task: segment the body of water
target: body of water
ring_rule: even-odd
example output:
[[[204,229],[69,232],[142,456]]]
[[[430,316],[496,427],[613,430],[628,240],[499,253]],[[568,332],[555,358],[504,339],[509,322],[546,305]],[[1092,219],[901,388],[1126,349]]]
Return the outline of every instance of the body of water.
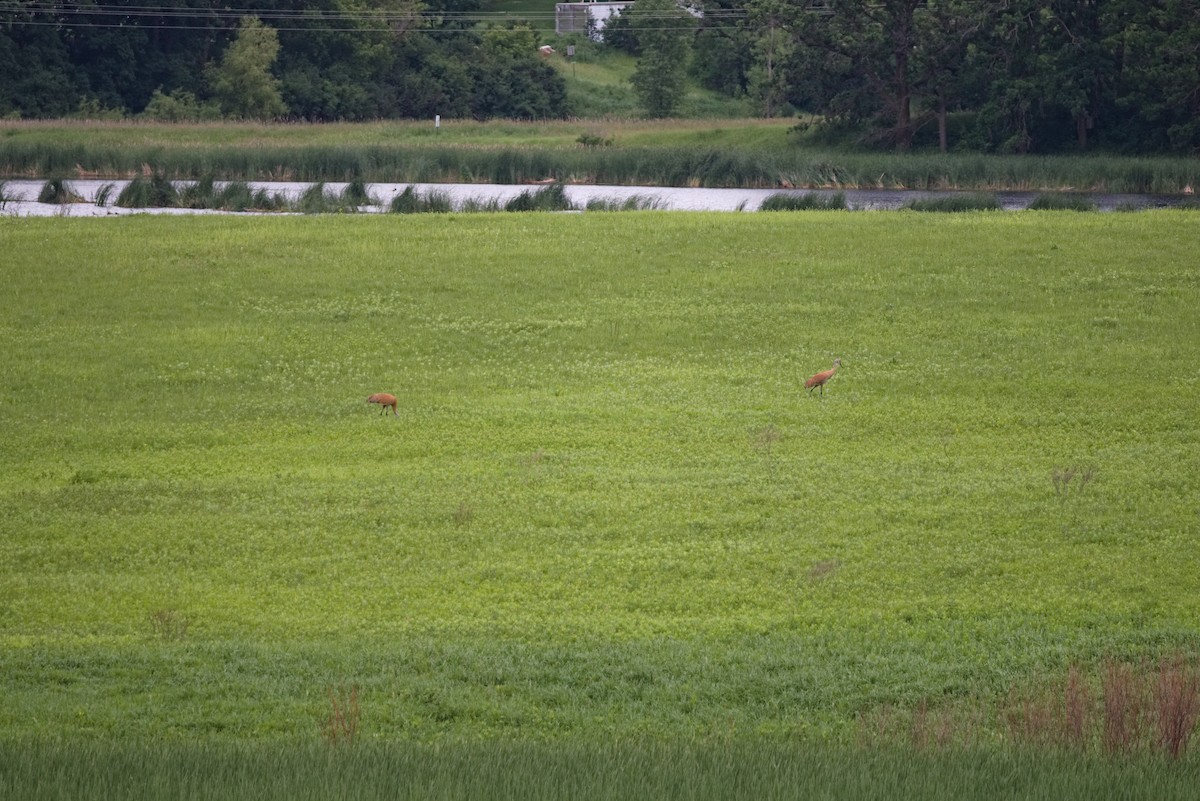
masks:
[[[895,210],[914,200],[952,196],[959,193],[944,191],[891,190],[793,190],[567,185],[564,190],[568,199],[581,209],[594,199],[621,204],[634,197],[642,207],[680,211],[758,211],[765,199],[777,194],[832,196],[840,191],[852,210]],[[140,213],[169,214],[211,214],[228,212],[171,208],[127,208],[111,205],[129,181],[87,179],[68,181],[69,186],[84,201],[70,204],[44,204],[36,200],[46,182],[39,180],[12,180],[3,182],[4,198],[0,213],[22,216],[110,216]],[[447,194],[456,208],[470,199],[484,203],[495,200],[502,204],[524,192],[535,191],[540,187],[528,185],[367,183],[368,194],[378,202],[361,208],[365,212],[382,212],[387,210],[393,198],[411,185],[421,196],[433,191]],[[1088,199],[1102,211],[1172,207],[1183,203],[1184,197],[1134,194],[1088,194]],[[296,200],[313,184],[292,182],[249,182],[250,188]],[[1043,192],[996,192],[996,196],[1004,210],[1023,210]],[[339,193],[346,187],[345,183],[329,182],[325,184],[328,192]],[[108,188],[108,205],[98,205],[95,199]]]

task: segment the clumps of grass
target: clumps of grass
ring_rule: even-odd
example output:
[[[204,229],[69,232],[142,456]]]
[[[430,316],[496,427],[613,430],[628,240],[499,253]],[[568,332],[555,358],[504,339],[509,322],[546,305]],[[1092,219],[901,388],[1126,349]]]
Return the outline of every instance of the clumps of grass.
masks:
[[[1095,468],[1089,467],[1067,466],[1069,467],[1054,467],[1051,472],[1051,481],[1056,495],[1061,501],[1073,496],[1077,497],[1084,492],[1095,476]]]
[[[0,181],[0,209],[3,209],[7,203],[14,201],[14,197],[9,194],[8,191],[7,182],[4,181]]]
[[[632,211],[657,210],[665,207],[664,200],[644,195],[633,195],[623,200],[612,198],[592,198],[586,202],[585,211]]]
[[[114,184],[110,183],[105,183],[98,189],[94,199],[94,204],[99,207],[104,207],[109,205],[116,188]]]
[[[119,194],[116,201],[116,205],[127,208],[155,208],[174,207],[179,205],[179,193],[173,182],[163,173],[156,171],[147,176],[138,174]]]
[[[330,707],[328,715],[322,722],[321,733],[325,740],[332,745],[351,745],[357,737],[361,718],[361,709],[359,699],[359,689],[357,685],[353,685],[348,688],[331,686],[326,689]]]
[[[453,206],[449,193],[437,190],[432,190],[423,194],[419,193],[414,187],[410,185],[392,199],[389,209],[392,213],[410,214],[417,213],[447,213],[453,211]]]
[[[470,525],[474,519],[474,508],[469,504],[462,501],[452,514],[452,519],[455,526],[460,527],[466,527]]]
[[[156,637],[169,641],[181,641],[186,637],[190,624],[189,619],[177,610],[170,608],[161,608],[150,612],[149,619],[151,629]]]
[[[808,572],[808,578],[811,583],[817,583],[825,580],[831,577],[840,569],[841,565],[840,561],[836,559],[826,559],[817,562],[811,566]]]
[[[1043,211],[1066,211],[1089,212],[1098,210],[1097,204],[1087,195],[1071,193],[1041,193],[1027,206],[1028,210]]]
[[[774,446],[782,437],[782,435],[778,428],[773,424],[768,425],[757,431],[754,438],[754,442],[755,448],[770,457]]]
[[[510,200],[505,204],[504,209],[511,212],[546,211],[568,211],[575,210],[574,206],[566,196],[564,185],[559,181],[535,191],[526,190]]]
[[[468,213],[499,212],[504,210],[504,206],[499,200],[494,198],[488,199],[472,198],[468,198],[460,205],[460,210]]]
[[[297,205],[298,210],[306,214],[341,213],[354,213],[359,211],[359,207],[373,203],[361,181],[357,180],[351,182],[339,193],[327,189],[324,182],[315,183],[303,193]]]
[[[948,196],[913,200],[905,204],[902,208],[918,212],[942,212],[946,213],[1000,210],[1002,207],[996,195],[987,193],[964,193]]]
[[[340,198],[343,203],[357,207],[372,205],[376,205],[376,201],[369,193],[363,179],[356,177],[348,183],[341,193]]]
[[[231,182],[218,189],[212,177],[208,176],[186,187],[179,194],[179,205],[184,208],[197,209],[210,209],[239,212],[250,211],[282,211],[288,208],[287,199],[278,194],[272,194],[265,189],[253,190],[247,182]]]
[[[55,177],[46,181],[38,195],[38,202],[49,204],[66,204],[83,202],[83,197],[74,191],[67,179]]]
[[[791,193],[777,193],[765,199],[760,206],[760,211],[794,211],[817,210],[844,210],[848,208],[845,195],[842,191],[827,195],[816,193],[795,194]]]

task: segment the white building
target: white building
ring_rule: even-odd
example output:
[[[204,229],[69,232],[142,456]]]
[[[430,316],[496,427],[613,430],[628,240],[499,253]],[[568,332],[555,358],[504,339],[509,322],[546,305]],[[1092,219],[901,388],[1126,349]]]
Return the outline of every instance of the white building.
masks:
[[[623,2],[590,2],[556,3],[556,34],[561,35],[575,33],[583,33],[595,41],[603,41],[602,31],[607,20],[628,6],[633,4],[631,0]]]

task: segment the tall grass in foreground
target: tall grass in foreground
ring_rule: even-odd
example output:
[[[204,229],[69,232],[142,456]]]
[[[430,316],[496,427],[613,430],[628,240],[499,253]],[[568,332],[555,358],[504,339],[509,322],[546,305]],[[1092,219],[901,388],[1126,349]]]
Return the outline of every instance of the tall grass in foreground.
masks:
[[[118,743],[74,741],[22,741],[0,743],[0,796],[25,801],[95,798],[141,801],[236,798],[263,801],[326,801],[330,799],[451,799],[537,801],[572,799],[642,799],[690,801],[781,798],[920,799],[927,801],[1009,798],[1054,801],[1116,798],[1153,801],[1193,800],[1200,771],[1195,763],[1169,763],[1153,758],[1106,761],[1060,751],[954,749],[933,751],[893,748],[872,750],[748,742],[587,742],[566,744],[518,742],[449,743],[436,745],[362,743],[357,745],[192,743],[188,742]]]

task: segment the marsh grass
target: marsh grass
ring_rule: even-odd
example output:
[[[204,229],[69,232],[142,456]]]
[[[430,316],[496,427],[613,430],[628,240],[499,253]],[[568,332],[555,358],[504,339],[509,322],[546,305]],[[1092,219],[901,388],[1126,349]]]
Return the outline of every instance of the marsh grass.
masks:
[[[362,206],[373,202],[366,192],[365,185],[360,181],[352,181],[339,192],[328,189],[324,182],[317,182],[308,187],[302,194],[294,206],[295,210],[306,214],[357,213]]]
[[[153,171],[149,176],[137,174],[120,192],[115,202],[119,206],[129,208],[158,208],[175,207],[180,204],[180,194],[171,179],[161,172]]]
[[[948,197],[918,199],[906,203],[903,208],[919,212],[953,212],[994,211],[1002,208],[998,199],[994,194],[980,193],[964,193]]]
[[[38,195],[38,202],[52,204],[66,204],[82,202],[82,197],[74,190],[66,179],[60,178],[50,178],[43,186]]]
[[[793,193],[781,193],[773,195],[764,200],[760,207],[760,211],[794,211],[817,210],[844,210],[848,209],[845,193],[838,192],[826,195],[812,193],[799,194]]]
[[[1044,193],[1038,195],[1029,205],[1026,209],[1034,211],[1065,211],[1088,212],[1097,210],[1097,205],[1089,196],[1073,193]]]
[[[110,183],[104,183],[97,191],[94,202],[96,206],[104,207],[109,205],[113,198],[113,194],[116,190],[114,184]]]
[[[585,211],[637,211],[660,210],[664,208],[664,203],[661,199],[645,195],[632,195],[623,199],[609,198],[590,198],[585,205]]]
[[[572,203],[566,195],[564,184],[557,182],[535,190],[524,190],[505,204],[504,209],[510,212],[553,211],[570,211],[576,209]]]
[[[389,209],[392,213],[408,214],[417,213],[448,213],[454,210],[449,193],[437,190],[431,190],[422,194],[414,187],[410,185],[392,199]]]
[[[1032,158],[970,154],[870,153],[831,150],[804,138],[789,143],[786,121],[695,120],[660,123],[615,120],[605,123],[604,147],[581,146],[579,138],[590,136],[594,123],[463,123],[450,126],[436,137],[427,125],[393,123],[309,126],[25,123],[11,124],[9,134],[0,140],[0,175],[82,175],[118,178],[140,174],[147,164],[177,180],[196,179],[208,174],[227,180],[369,181],[411,183],[449,182],[524,183],[549,179],[600,184],[687,186],[1019,190],[1098,192],[1178,193],[1200,183],[1200,167],[1187,158],[1123,158],[1099,155]]]

